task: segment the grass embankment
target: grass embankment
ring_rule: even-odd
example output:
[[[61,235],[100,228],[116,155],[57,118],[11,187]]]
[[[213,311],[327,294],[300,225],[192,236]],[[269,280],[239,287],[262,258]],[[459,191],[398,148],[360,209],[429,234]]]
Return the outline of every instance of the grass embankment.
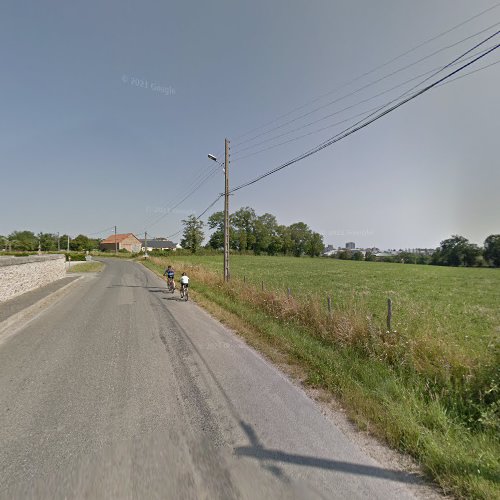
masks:
[[[68,268],[68,272],[72,273],[91,272],[99,272],[103,269],[104,265],[103,263],[94,261],[86,262],[81,263],[73,264]]]
[[[352,419],[361,427],[384,439],[392,446],[414,456],[446,492],[465,498],[500,498],[500,432],[498,392],[500,301],[500,273],[490,269],[467,269],[333,260],[234,256],[231,261],[232,279],[228,286],[220,280],[221,257],[170,256],[166,258],[151,258],[147,266],[162,272],[167,263],[175,265],[177,272],[186,270],[191,278],[191,289],[213,312],[233,326],[254,345],[275,359],[281,354],[287,362],[300,367],[308,385],[327,389],[340,400]],[[395,302],[392,331],[388,332],[385,325],[387,296]],[[326,295],[333,297],[333,312],[330,317],[326,308]]]

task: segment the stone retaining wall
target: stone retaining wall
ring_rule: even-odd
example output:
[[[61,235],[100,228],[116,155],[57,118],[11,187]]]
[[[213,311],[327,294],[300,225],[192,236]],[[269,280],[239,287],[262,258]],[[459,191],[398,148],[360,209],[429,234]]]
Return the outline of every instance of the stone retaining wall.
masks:
[[[64,255],[44,255],[42,256],[16,257],[0,257],[0,303],[21,294],[48,284],[62,278],[66,275]]]

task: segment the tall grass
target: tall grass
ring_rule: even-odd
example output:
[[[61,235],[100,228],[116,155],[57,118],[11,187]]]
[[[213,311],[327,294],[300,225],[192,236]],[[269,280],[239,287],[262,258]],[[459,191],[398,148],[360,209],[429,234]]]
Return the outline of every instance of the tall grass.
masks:
[[[442,336],[430,327],[429,318],[425,318],[426,329],[398,328],[388,332],[381,318],[372,312],[369,301],[355,294],[344,294],[331,316],[325,308],[325,295],[312,292],[289,298],[286,289],[262,290],[255,276],[247,275],[245,281],[235,276],[228,285],[221,281],[220,274],[195,263],[193,258],[182,256],[175,261],[176,267],[182,266],[191,276],[195,291],[199,288],[203,295],[244,319],[290,355],[306,369],[309,384],[327,388],[343,401],[356,421],[385,439],[392,445],[410,453],[421,461],[425,468],[445,488],[462,497],[491,498],[499,493],[498,485],[500,446],[499,440],[498,369],[498,351],[493,343],[488,350],[479,345],[475,351],[468,342],[458,343],[452,331]],[[167,263],[160,258],[153,258],[150,263],[159,270]],[[246,256],[260,270],[262,260]],[[413,310],[408,318],[418,317]]]

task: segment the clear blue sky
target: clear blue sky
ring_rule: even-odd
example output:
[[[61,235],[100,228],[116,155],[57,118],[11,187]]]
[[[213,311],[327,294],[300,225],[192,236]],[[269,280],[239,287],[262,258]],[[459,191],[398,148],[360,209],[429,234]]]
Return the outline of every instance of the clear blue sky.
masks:
[[[448,62],[499,28],[492,28],[330,106],[330,101],[500,22],[500,6],[375,72],[315,102],[309,102],[497,3],[485,0],[350,0],[182,1],[2,1],[0,8],[0,144],[1,186],[0,235],[19,229],[76,234],[97,232],[116,224],[119,232],[142,232],[147,228],[149,235],[168,236],[181,228],[180,220],[190,213],[201,213],[223,189],[222,170],[208,180],[194,195],[169,214],[167,210],[193,186],[196,178],[216,165],[207,159],[207,152],[222,156],[224,136],[232,141],[231,186],[235,186],[295,156],[340,131],[340,125],[244,159],[240,157],[337,122],[381,104],[407,90],[410,84],[345,111],[340,110]],[[324,235],[325,243],[340,245],[353,239],[359,246],[378,246],[382,248],[431,247],[456,232],[480,244],[491,233],[500,233],[500,168],[498,156],[500,64],[433,90],[332,147],[231,196],[231,210],[250,205],[259,213],[271,212],[285,225],[301,220]],[[499,49],[476,64],[471,70],[500,60]],[[265,128],[261,126],[301,105],[307,106]],[[336,112],[333,116],[279,138],[284,133]],[[277,129],[244,144],[236,144],[279,125]],[[135,85],[136,80],[147,82],[147,89]],[[257,131],[238,139],[241,134],[258,127]],[[483,47],[498,43],[499,35]],[[221,200],[210,212],[223,208]],[[300,116],[324,105],[320,111]]]

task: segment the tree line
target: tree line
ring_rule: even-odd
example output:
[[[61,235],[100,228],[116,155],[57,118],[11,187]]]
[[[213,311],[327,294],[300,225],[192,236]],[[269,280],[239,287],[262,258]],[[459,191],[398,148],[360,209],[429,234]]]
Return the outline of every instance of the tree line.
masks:
[[[251,252],[257,255],[264,254],[270,255],[319,256],[324,252],[323,236],[313,231],[303,222],[297,222],[287,226],[278,224],[276,217],[268,213],[258,216],[252,208],[244,207],[230,215],[230,250],[244,253]],[[500,234],[494,234],[487,237],[482,247],[470,242],[467,238],[456,234],[440,242],[440,246],[430,255],[404,251],[395,255],[383,257],[383,261],[450,266],[489,266],[500,267]],[[70,251],[80,252],[97,250],[101,240],[80,234],[73,239],[65,234],[59,236],[53,233],[35,233],[31,231],[14,231],[7,236],[0,236],[0,245],[7,251],[50,251],[67,250],[68,238]],[[207,226],[212,232],[206,245],[203,247],[205,224],[193,215],[182,221],[184,228],[181,246],[193,252],[203,248],[222,251],[224,238],[224,222],[223,211],[212,214],[208,219]],[[365,253],[344,249],[336,253],[335,258],[346,260],[365,260],[369,261],[380,260],[370,250]]]
[[[5,250],[14,251],[25,251],[30,252],[39,250],[44,251],[51,251],[66,250],[69,242],[69,251],[91,251],[99,248],[100,239],[96,239],[90,238],[82,234],[72,238],[65,234],[61,235],[50,233],[45,233],[41,232],[36,235],[34,232],[25,230],[26,231],[14,231],[7,236],[0,236],[0,244]]]
[[[439,248],[432,254],[430,263],[434,265],[455,266],[465,266],[470,267],[477,266],[490,265],[496,267],[500,267],[500,234],[495,234],[487,237],[482,248],[475,244],[469,242],[468,238],[458,235],[454,235],[450,238],[442,241]]]
[[[477,245],[469,242],[465,237],[458,235],[454,235],[449,238],[441,241],[440,246],[431,252],[412,251],[400,251],[391,255],[386,255],[379,257],[369,250],[364,253],[358,250],[342,249],[330,257],[344,260],[354,260],[379,261],[397,263],[430,264],[428,265],[478,267],[487,266],[500,267],[500,235],[491,235],[487,237],[482,248]]]
[[[230,215],[230,249],[241,253],[252,252],[257,255],[264,254],[270,255],[319,256],[324,252],[323,236],[313,231],[303,222],[297,222],[288,226],[280,225],[274,215],[268,213],[258,216],[251,207],[243,207]],[[500,267],[500,234],[487,236],[482,248],[460,235],[454,235],[440,242],[440,246],[432,254],[416,253],[402,251],[395,255],[383,257],[383,261],[450,266],[488,266]],[[182,221],[184,227],[181,246],[194,253],[203,247],[205,224],[192,215]],[[222,211],[217,211],[208,218],[207,225],[212,232],[204,248],[222,251],[224,243],[224,215]],[[363,252],[344,249],[335,254],[334,257],[345,260],[365,260],[370,261],[381,260],[371,251]]]
[[[324,244],[322,235],[311,230],[305,222],[297,222],[288,226],[279,224],[275,216],[268,213],[257,215],[254,209],[249,207],[244,207],[229,215],[229,229],[230,249],[242,253],[251,252],[257,255],[263,254],[272,255],[292,255],[296,256],[307,255],[313,257],[321,255],[324,249]],[[205,236],[204,231],[205,224],[193,215],[182,221],[184,228],[181,243],[182,247],[194,253],[201,248]],[[204,248],[216,250],[222,250],[224,245],[224,213],[220,211],[214,213],[208,218],[207,225],[212,232]]]

